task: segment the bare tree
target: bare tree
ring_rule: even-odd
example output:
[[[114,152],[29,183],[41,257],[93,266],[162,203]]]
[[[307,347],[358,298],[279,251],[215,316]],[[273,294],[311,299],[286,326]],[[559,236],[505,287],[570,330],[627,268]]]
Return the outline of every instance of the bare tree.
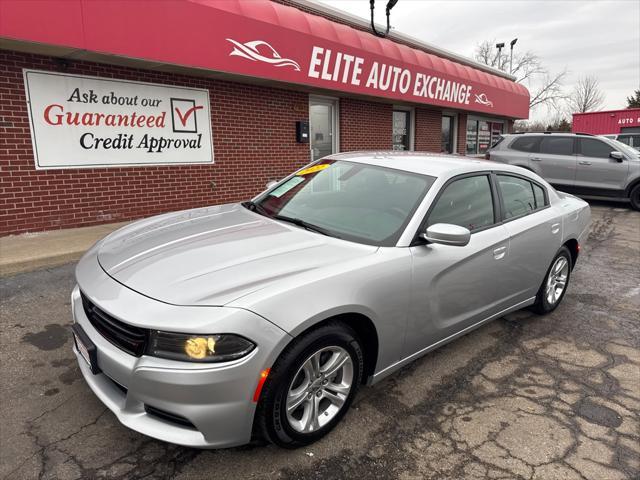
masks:
[[[530,108],[542,105],[546,105],[557,109],[560,102],[566,99],[567,97],[563,90],[563,82],[566,76],[566,70],[552,75],[547,73],[546,73],[535,87],[530,92]]]
[[[604,104],[605,96],[599,86],[599,83],[596,77],[590,76],[586,76],[581,78],[580,78],[567,100],[567,105],[571,112],[582,113],[597,110]]]
[[[510,71],[516,78],[516,82],[526,83],[530,91],[530,108],[545,105],[557,108],[560,101],[564,100],[567,96],[563,93],[562,86],[566,75],[566,71],[552,74],[545,68],[540,58],[535,53],[528,51],[521,53],[514,53],[512,66],[510,60],[510,55],[506,53],[498,54],[494,47],[495,41],[486,40],[477,45],[474,56],[477,61],[506,72]]]

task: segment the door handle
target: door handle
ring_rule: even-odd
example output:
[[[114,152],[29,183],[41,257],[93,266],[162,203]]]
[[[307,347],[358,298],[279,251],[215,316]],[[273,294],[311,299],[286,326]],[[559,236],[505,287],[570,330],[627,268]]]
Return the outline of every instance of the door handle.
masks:
[[[532,161],[534,161],[538,162],[542,160],[542,158],[538,157],[530,157],[531,162]]]
[[[578,164],[581,165],[592,165],[592,162],[586,161],[579,161]]]
[[[552,224],[551,228],[552,234],[556,234],[559,232],[560,228],[560,223],[554,223],[556,224]]]
[[[503,258],[505,256],[507,248],[506,246],[502,246],[493,250],[494,258],[494,259],[499,260]]]

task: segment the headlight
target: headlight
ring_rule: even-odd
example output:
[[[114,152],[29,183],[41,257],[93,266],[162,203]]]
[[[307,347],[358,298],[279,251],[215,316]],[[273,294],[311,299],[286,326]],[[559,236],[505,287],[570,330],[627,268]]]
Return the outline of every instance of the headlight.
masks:
[[[205,335],[186,334],[160,331],[151,331],[150,342],[148,353],[153,356],[175,360],[197,362],[223,362],[238,359],[248,354],[255,348],[255,344],[240,336],[231,334]]]

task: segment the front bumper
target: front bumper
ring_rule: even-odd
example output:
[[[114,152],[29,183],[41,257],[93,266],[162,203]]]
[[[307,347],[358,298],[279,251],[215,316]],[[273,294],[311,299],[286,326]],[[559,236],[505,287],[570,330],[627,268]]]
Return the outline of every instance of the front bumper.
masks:
[[[165,304],[141,295],[123,286],[104,273],[98,263],[94,252],[90,251],[79,263],[76,274],[79,285],[73,291],[71,299],[74,321],[79,324],[97,348],[97,364],[102,373],[94,374],[74,346],[82,374],[92,390],[125,426],[151,437],[180,445],[203,448],[231,447],[250,442],[256,403],[252,401],[261,371],[271,366],[290,338],[285,332],[261,317],[246,310],[221,307],[183,307]],[[79,289],[93,302],[106,312],[119,320],[145,328],[192,333],[235,333],[251,339],[258,346],[249,355],[236,361],[213,364],[202,364],[176,361],[147,356],[136,357],[125,352],[105,339],[92,325],[85,314]],[[186,419],[186,424],[170,420],[170,416],[158,416],[158,411]]]

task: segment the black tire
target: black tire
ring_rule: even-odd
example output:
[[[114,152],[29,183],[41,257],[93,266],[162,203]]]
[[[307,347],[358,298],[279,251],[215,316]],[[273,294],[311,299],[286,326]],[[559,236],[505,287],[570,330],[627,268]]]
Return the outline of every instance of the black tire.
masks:
[[[340,322],[331,322],[308,332],[293,340],[279,357],[270,371],[261,393],[254,422],[256,432],[265,439],[279,446],[292,449],[310,444],[320,439],[333,429],[348,410],[357,392],[362,379],[364,368],[364,360],[360,341],[352,329]],[[353,367],[353,376],[351,388],[343,405],[329,422],[315,431],[307,433],[300,433],[291,426],[286,414],[286,397],[298,371],[306,360],[316,352],[325,347],[341,347],[350,355]]]
[[[632,189],[630,193],[630,199],[631,205],[634,210],[639,211],[640,209],[640,184],[636,184]]]
[[[569,250],[566,246],[562,246],[550,264],[542,283],[537,294],[535,303],[531,306],[533,311],[541,315],[547,314],[555,310],[562,301],[568,288],[571,276],[572,266],[572,258]],[[547,298],[546,291],[547,283],[551,274],[551,271],[556,262],[560,257],[564,257],[566,259],[568,267],[564,289],[560,295],[554,303],[549,302]]]

